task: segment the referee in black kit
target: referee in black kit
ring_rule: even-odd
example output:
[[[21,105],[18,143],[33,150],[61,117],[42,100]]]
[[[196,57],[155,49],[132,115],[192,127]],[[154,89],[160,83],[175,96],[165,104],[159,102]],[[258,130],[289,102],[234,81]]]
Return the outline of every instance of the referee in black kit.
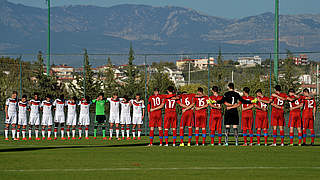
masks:
[[[236,147],[238,144],[238,131],[237,127],[239,124],[239,119],[238,110],[237,108],[241,105],[237,103],[239,101],[244,104],[252,104],[252,102],[250,101],[244,100],[240,95],[240,94],[234,91],[234,83],[229,83],[228,86],[228,92],[225,93],[223,98],[219,101],[217,101],[218,104],[222,104],[223,103],[227,106],[227,110],[225,111],[224,124],[226,128],[225,135],[225,146],[228,146],[229,135],[231,126],[232,125],[234,130],[234,134],[236,141]]]

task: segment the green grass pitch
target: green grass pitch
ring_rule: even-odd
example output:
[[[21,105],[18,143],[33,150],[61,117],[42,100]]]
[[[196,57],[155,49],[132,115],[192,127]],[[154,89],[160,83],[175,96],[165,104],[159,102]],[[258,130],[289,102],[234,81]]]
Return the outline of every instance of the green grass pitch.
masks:
[[[147,147],[148,139],[146,136],[140,141],[127,140],[121,141],[114,140],[110,141],[104,141],[100,139],[93,140],[91,136],[91,140],[43,141],[8,141],[0,140],[0,179],[18,179],[22,180],[29,179],[60,179],[73,179],[77,180],[88,179],[121,179],[125,180],[146,179],[247,179],[316,179],[320,179],[320,146],[288,147],[269,147],[259,146],[247,147],[233,146],[225,147],[221,146],[177,147],[160,147],[156,145],[152,147]],[[320,141],[316,141],[317,145]]]

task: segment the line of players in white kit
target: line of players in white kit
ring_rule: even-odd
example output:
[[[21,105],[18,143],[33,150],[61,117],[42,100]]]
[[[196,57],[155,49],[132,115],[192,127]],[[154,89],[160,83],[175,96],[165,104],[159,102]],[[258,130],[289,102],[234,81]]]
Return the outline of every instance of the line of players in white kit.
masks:
[[[13,91],[11,98],[7,98],[5,109],[6,118],[5,121],[5,140],[9,140],[9,129],[11,125],[12,139],[15,140],[20,140],[20,129],[22,132],[22,140],[32,139],[32,131],[34,126],[35,140],[41,140],[39,136],[39,128],[41,128],[42,139],[46,139],[46,127],[47,129],[47,140],[52,140],[51,134],[52,132],[52,126],[54,125],[54,139],[58,139],[58,129],[60,125],[60,135],[62,140],[69,139],[76,139],[76,127],[78,124],[79,132],[79,139],[82,139],[83,128],[85,131],[85,138],[89,140],[89,132],[90,118],[89,111],[91,103],[96,103],[96,122],[94,134],[94,138],[96,138],[96,131],[98,126],[102,126],[103,138],[106,139],[105,134],[105,116],[104,111],[106,102],[110,102],[110,114],[109,118],[110,128],[110,140],[112,137],[114,123],[116,126],[116,135],[119,140],[119,130],[120,122],[121,120],[122,139],[124,139],[124,126],[127,125],[127,139],[130,138],[129,134],[131,122],[130,106],[134,106],[133,113],[138,115],[133,115],[133,121],[137,116],[140,120],[139,121],[135,120],[133,126],[132,132],[135,140],[135,134],[134,129],[138,124],[138,139],[140,139],[142,120],[144,117],[144,101],[140,100],[140,96],[137,96],[135,100],[128,101],[124,98],[119,98],[115,95],[111,98],[103,99],[103,95],[100,94],[98,98],[92,101],[89,101],[88,97],[82,99],[77,103],[76,97],[73,97],[69,100],[64,100],[64,96],[62,95],[52,102],[50,94],[46,96],[45,100],[40,101],[37,93],[34,94],[34,98],[27,102],[27,96],[23,94],[21,100],[17,100],[17,92]],[[119,116],[119,109],[120,103],[122,106],[121,119]],[[79,119],[77,117],[77,104],[80,108]],[[26,135],[27,124],[29,127],[27,139]],[[67,107],[67,118],[65,118],[65,107]],[[42,118],[40,123],[40,111],[42,111]],[[67,137],[64,136],[65,132],[65,124],[67,128],[66,131]],[[52,113],[53,109],[55,112],[53,119]],[[29,121],[27,114],[30,110]],[[69,133],[71,128],[72,135]],[[126,105],[130,108],[125,108]]]

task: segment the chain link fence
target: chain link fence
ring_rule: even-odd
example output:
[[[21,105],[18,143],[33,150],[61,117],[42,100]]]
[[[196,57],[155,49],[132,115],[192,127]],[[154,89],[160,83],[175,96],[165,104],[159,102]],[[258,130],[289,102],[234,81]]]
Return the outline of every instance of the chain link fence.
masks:
[[[152,94],[155,87],[159,88],[161,93],[165,93],[166,88],[170,85],[174,85],[178,92],[186,91],[191,93],[195,93],[198,87],[203,87],[206,94],[211,95],[210,89],[214,85],[219,86],[222,95],[227,89],[226,86],[229,82],[235,82],[236,91],[241,92],[244,87],[249,87],[251,90],[250,95],[255,96],[254,92],[258,89],[262,89],[265,96],[270,96],[276,83],[274,75],[273,57],[273,53],[202,53],[176,54],[135,54],[133,62],[134,81],[135,86],[128,86],[128,54],[91,54],[55,54],[51,55],[51,59],[49,73],[52,78],[53,85],[58,86],[52,95],[56,98],[58,94],[64,94],[68,99],[75,95],[79,99],[89,94],[93,99],[97,96],[99,92],[104,92],[106,97],[111,97],[116,92],[120,97],[125,95],[130,98],[134,98],[135,93],[140,93],[147,104],[147,99]],[[5,115],[4,111],[5,99],[10,97],[13,90],[17,91],[19,95],[26,94],[30,99],[33,93],[45,89],[46,87],[37,86],[39,73],[39,69],[43,69],[43,74],[47,74],[46,56],[40,53],[36,54],[0,54],[1,60],[0,71],[1,75],[0,110],[0,117],[1,121],[0,130],[0,134],[3,134]],[[319,67],[320,53],[312,52],[285,52],[287,53],[280,53],[279,70],[279,79],[278,83],[283,86],[283,92],[287,93],[289,88],[295,88],[299,94],[304,88],[308,88],[319,103]],[[317,106],[315,125],[315,133],[320,136],[319,110]],[[144,123],[144,134],[148,135],[149,130],[147,112]],[[91,122],[94,122],[94,108],[92,105],[91,112]],[[289,108],[286,106],[286,124],[288,124]],[[178,124],[180,121],[181,111],[178,107]],[[91,123],[90,132],[93,133],[93,123]],[[109,108],[107,105],[106,110],[108,120]],[[92,84],[98,85],[98,91],[96,86],[94,91]],[[288,136],[289,131],[286,126],[285,132]],[[88,73],[88,68],[92,73],[89,77]],[[38,61],[43,61],[42,65]]]

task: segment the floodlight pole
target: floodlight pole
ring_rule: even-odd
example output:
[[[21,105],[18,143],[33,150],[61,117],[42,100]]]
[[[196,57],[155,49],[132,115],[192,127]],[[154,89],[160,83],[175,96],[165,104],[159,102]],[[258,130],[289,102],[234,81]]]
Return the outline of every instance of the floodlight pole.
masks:
[[[51,49],[50,44],[51,46],[50,39],[51,41],[50,36],[51,32],[50,31],[50,13],[51,15],[50,10],[52,9],[50,9],[51,7],[50,0],[47,0],[48,10],[48,35],[47,39],[48,37],[47,44],[48,42],[47,46],[48,50],[47,48],[47,64],[46,62],[47,76],[51,75],[50,74],[50,63]]]
[[[279,0],[275,0],[275,31],[274,48],[274,73],[276,84],[278,83],[278,69],[279,53]]]

